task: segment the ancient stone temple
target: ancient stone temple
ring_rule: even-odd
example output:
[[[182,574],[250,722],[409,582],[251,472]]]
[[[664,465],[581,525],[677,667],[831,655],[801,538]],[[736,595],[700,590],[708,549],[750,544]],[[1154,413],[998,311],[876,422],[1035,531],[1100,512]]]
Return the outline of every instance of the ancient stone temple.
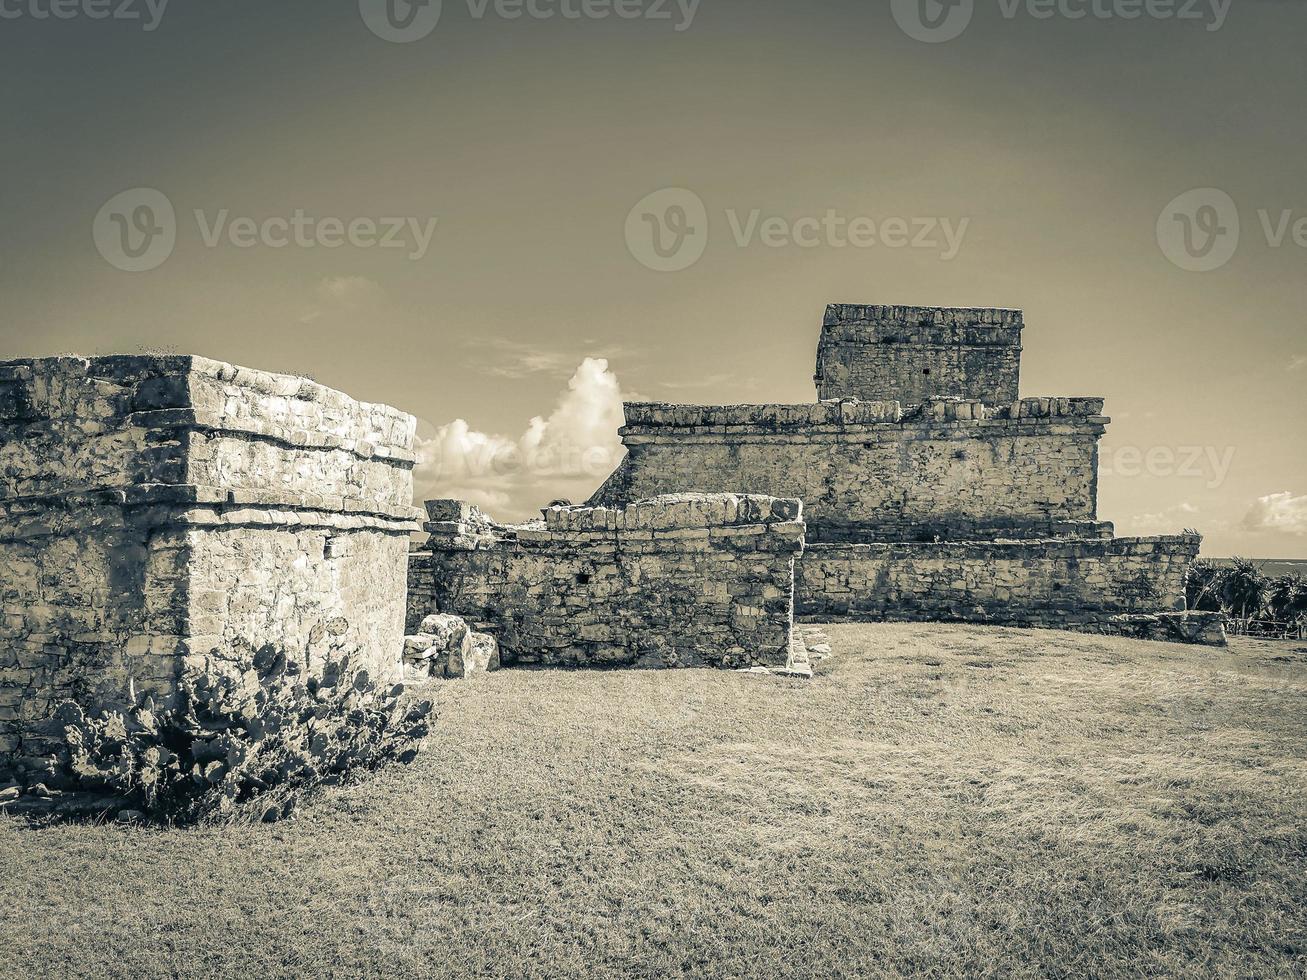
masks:
[[[1019,398],[1023,317],[1015,311],[833,305],[821,329],[814,403],[723,406],[628,404],[622,436],[628,455],[586,507],[548,507],[541,521],[499,526],[460,501],[431,503],[427,551],[409,556],[409,536],[422,526],[412,504],[414,417],[301,379],[190,356],[66,357],[0,362],[0,757],[39,750],[54,707],[69,698],[91,707],[113,702],[129,685],[168,698],[185,668],[234,669],[253,648],[275,647],[313,672],[332,651],[352,650],[378,679],[402,676],[405,629],[435,612],[464,616],[493,635],[509,664],[742,668],[802,672],[794,618],[951,620],[1088,629],[1194,642],[1221,642],[1219,616],[1182,614],[1184,572],[1199,551],[1198,534],[1120,539],[1097,514],[1098,445],[1108,423],[1101,397]]]
[[[804,502],[808,544],[797,565],[797,613],[819,619],[936,619],[1055,626],[1093,626],[1119,614],[1153,614],[1182,610],[1184,572],[1197,554],[1201,539],[1195,534],[1148,538],[1117,538],[1097,514],[1098,445],[1108,423],[1101,397],[1018,397],[1023,317],[1020,311],[836,305],[827,309],[818,346],[816,403],[715,406],[628,403],[622,436],[628,455],[589,503],[608,506],[665,493],[724,490],[799,498]]]
[[[331,649],[355,648],[376,677],[399,676],[401,658],[409,534],[420,526],[411,499],[415,419],[386,406],[363,403],[300,377],[271,374],[190,356],[125,356],[96,358],[56,358],[0,363],[0,754],[38,751],[43,724],[59,701],[70,697],[90,706],[119,697],[129,684],[167,697],[188,661],[235,659],[242,651],[271,644],[314,669]]]

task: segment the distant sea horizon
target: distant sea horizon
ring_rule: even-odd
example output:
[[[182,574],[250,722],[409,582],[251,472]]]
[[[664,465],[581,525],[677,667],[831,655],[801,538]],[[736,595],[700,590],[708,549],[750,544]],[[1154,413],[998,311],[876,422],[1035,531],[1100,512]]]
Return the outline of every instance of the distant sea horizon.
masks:
[[[1250,558],[1256,565],[1260,566],[1263,574],[1270,576],[1277,576],[1298,573],[1307,579],[1307,559],[1270,559]],[[1229,557],[1218,557],[1210,559],[1215,562],[1227,564],[1233,559]]]

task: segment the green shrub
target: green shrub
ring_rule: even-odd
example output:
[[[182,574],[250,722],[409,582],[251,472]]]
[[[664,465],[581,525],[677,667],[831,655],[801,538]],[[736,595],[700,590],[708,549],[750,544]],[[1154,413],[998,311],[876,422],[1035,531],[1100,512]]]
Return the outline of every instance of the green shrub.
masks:
[[[392,761],[411,762],[428,730],[431,702],[404,703],[402,685],[380,688],[363,669],[353,669],[348,654],[334,654],[320,677],[310,676],[278,650],[266,649],[243,657],[235,670],[209,670],[184,676],[172,706],[161,707],[148,695],[138,697],[133,686],[122,704],[91,715],[71,701],[61,706],[56,719],[65,739],[60,761],[78,787],[128,796],[151,818],[176,823],[253,818],[269,821],[288,816],[305,790],[319,784],[339,782]]]
[[[1186,596],[1186,608],[1190,610],[1219,612],[1223,611],[1221,595],[1225,569],[1206,560],[1199,558],[1192,563],[1187,570],[1185,582]]]
[[[1307,585],[1298,574],[1279,576],[1269,582],[1267,604],[1269,613],[1273,619],[1285,622],[1295,622],[1307,616]]]
[[[1235,556],[1225,568],[1221,583],[1221,597],[1223,607],[1228,616],[1242,619],[1257,617],[1264,613],[1269,590],[1269,581],[1255,562]]]

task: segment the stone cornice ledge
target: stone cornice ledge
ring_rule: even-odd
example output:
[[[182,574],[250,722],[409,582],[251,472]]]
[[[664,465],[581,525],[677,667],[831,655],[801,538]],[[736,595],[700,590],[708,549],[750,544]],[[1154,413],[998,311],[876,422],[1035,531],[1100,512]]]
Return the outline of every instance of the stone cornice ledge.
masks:
[[[346,451],[362,459],[377,459],[409,468],[416,464],[417,454],[404,448],[371,442],[348,439],[332,434],[272,425],[254,418],[238,417],[189,408],[175,408],[135,412],[125,418],[127,425],[156,430],[178,429],[200,431],[219,436],[228,434],[261,438],[293,448]]]
[[[27,515],[53,508],[68,510],[82,506],[159,507],[187,507],[195,505],[226,510],[233,508],[278,512],[370,518],[384,522],[411,525],[411,530],[419,532],[424,514],[420,509],[410,506],[380,504],[376,502],[338,496],[246,489],[226,489],[203,485],[140,484],[125,488],[85,488],[58,494],[0,499],[0,509],[12,516]],[[308,523],[302,516],[298,521],[276,521],[271,523]]]

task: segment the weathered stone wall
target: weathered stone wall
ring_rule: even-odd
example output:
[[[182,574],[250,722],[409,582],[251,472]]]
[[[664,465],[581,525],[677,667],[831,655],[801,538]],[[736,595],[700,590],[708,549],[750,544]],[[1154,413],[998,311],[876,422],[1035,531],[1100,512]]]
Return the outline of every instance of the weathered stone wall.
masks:
[[[1108,423],[1101,398],[1018,398],[1023,317],[1020,311],[836,305],[827,309],[817,353],[818,404],[715,406],[628,403],[622,436],[628,455],[590,501],[609,506],[662,493],[732,491],[803,499],[810,546],[798,563],[797,605],[807,618],[953,619],[1136,631],[1131,635],[1208,631],[1200,622],[1173,623],[1165,611],[1182,608],[1183,572],[1197,554],[1199,537],[1114,540],[1112,525],[1097,520],[1098,444]]]
[[[815,377],[819,400],[853,398],[866,401],[896,400],[906,404],[917,404],[941,397],[960,397],[995,404],[1009,404],[1018,397],[1023,316],[1019,310],[955,309],[840,304],[827,307],[819,343]]]
[[[891,543],[810,545],[796,568],[796,603],[799,616],[815,620],[954,620],[1059,627],[1090,623],[1123,613],[1150,614],[1184,609],[1184,573],[1199,551],[1201,536],[1188,534],[1168,537],[1085,540],[958,542],[937,544]]]
[[[0,754],[37,748],[41,724],[58,701],[71,696],[90,704],[108,692],[121,692],[129,679],[166,697],[187,658],[229,657],[241,646],[276,644],[316,665],[332,645],[360,646],[378,676],[398,675],[402,645],[408,533],[417,528],[411,497],[413,418],[383,406],[364,404],[304,379],[253,371],[194,356],[41,359],[0,364],[0,695]]]
[[[972,539],[998,536],[1029,537],[1111,533],[1096,521],[1098,442],[1107,425],[1101,398],[1031,398],[996,407],[973,401],[939,400],[905,408],[898,402],[825,402],[808,405],[699,406],[628,403],[622,436],[629,455],[590,503],[612,505],[667,493],[728,491],[802,498],[811,541]]]
[[[409,629],[432,612],[460,615],[497,636],[505,663],[564,666],[713,667],[785,666],[789,659],[793,611],[793,566],[803,546],[804,528],[799,501],[721,494],[676,496],[634,503],[623,509],[550,508],[542,522],[512,527],[495,525],[458,501],[431,501],[430,553],[412,556]]]

